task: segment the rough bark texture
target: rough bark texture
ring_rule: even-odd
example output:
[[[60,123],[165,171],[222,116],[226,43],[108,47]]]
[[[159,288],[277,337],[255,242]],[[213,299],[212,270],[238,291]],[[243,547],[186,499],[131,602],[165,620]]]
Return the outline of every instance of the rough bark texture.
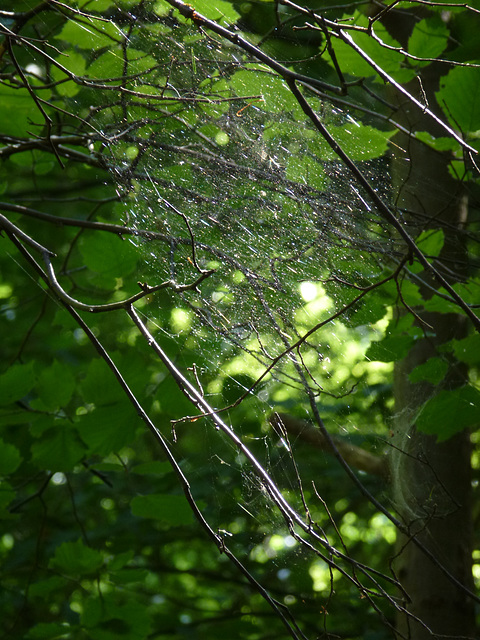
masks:
[[[418,342],[405,359],[396,365],[395,380],[396,422],[396,445],[403,452],[392,455],[394,494],[399,513],[416,536],[458,581],[473,591],[472,566],[472,519],[469,433],[465,431],[438,445],[435,438],[419,433],[415,428],[415,415],[424,402],[441,389],[451,389],[465,383],[465,370],[457,363],[451,360],[448,374],[438,389],[427,383],[411,384],[407,377],[410,371],[438,353],[439,346],[455,337],[465,337],[467,327],[464,318],[451,314],[423,314],[422,318],[431,328],[419,322],[418,326],[425,331],[425,337]],[[446,239],[441,258],[449,268],[448,274],[451,281],[462,280],[466,273],[465,252],[460,230],[465,223],[468,205],[458,183],[448,174],[448,156],[434,152],[403,135],[394,139],[405,151],[394,159],[392,168],[400,205],[413,213],[406,219],[420,231],[447,223],[448,229],[444,228]],[[406,609],[421,622],[400,614],[397,624],[398,633],[413,640],[421,640],[439,635],[450,637],[475,637],[475,623],[473,603],[465,593],[451,582],[433,562],[406,538],[400,537],[395,568],[411,600]],[[415,112],[404,109],[401,116],[403,124],[415,130],[426,130],[435,135],[436,131],[419,110]],[[431,108],[435,107],[432,101],[443,68],[431,64],[426,75],[422,75],[423,86]],[[424,299],[431,297],[432,292],[427,286],[420,289]],[[410,90],[419,95],[419,85],[412,84]],[[430,286],[437,287],[435,281],[424,277]]]
[[[411,531],[452,575],[469,589],[473,590],[471,561],[472,551],[470,454],[469,434],[464,430],[446,442],[437,444],[434,437],[419,433],[410,427],[411,410],[428,397],[431,391],[408,383],[407,375],[410,370],[425,360],[425,352],[430,351],[430,345],[419,345],[396,369],[396,403],[400,414],[396,423],[397,443],[407,455],[398,453],[398,466],[394,475],[394,491],[398,509]],[[399,616],[397,626],[400,633],[415,640],[421,640],[432,637],[431,633],[440,635],[474,637],[475,633],[473,604],[466,594],[453,584],[429,558],[403,535],[398,541],[398,559],[395,565],[400,580],[411,599],[407,609],[427,626],[420,624],[404,615]]]

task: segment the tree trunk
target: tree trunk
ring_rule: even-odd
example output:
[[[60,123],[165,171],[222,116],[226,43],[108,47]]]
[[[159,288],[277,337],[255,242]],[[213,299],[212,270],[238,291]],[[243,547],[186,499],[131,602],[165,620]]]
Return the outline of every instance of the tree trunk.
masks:
[[[425,333],[405,359],[396,365],[394,386],[396,409],[394,445],[399,448],[392,456],[392,477],[395,506],[412,533],[455,578],[468,589],[473,590],[472,565],[472,535],[470,453],[469,433],[464,430],[446,442],[436,444],[436,438],[418,432],[415,427],[415,416],[424,402],[441,389],[451,389],[465,383],[466,372],[458,362],[450,361],[448,373],[437,390],[429,383],[411,383],[407,376],[416,367],[439,353],[440,346],[453,338],[465,337],[468,328],[464,317],[452,314],[420,313],[421,319],[416,323]],[[413,226],[413,233],[436,228],[446,223],[444,248],[438,262],[446,261],[450,281],[463,280],[466,268],[464,244],[459,230],[466,224],[467,202],[459,184],[448,173],[448,156],[435,152],[402,134],[394,140],[404,151],[397,154],[392,166],[393,178],[400,206],[410,211],[405,220]],[[400,536],[398,542],[398,555],[395,566],[400,580],[411,600],[405,607],[412,616],[400,614],[397,621],[397,631],[411,640],[421,640],[439,635],[450,637],[475,637],[475,623],[473,603],[466,593],[457,586],[408,538]],[[401,108],[401,123],[408,128],[437,133],[429,120],[420,111]],[[430,108],[435,109],[434,92],[438,87],[440,72],[446,71],[438,65],[432,64],[422,74],[423,89],[428,97]],[[438,284],[425,274],[420,274],[429,285],[420,289],[424,300],[432,296],[430,287]],[[409,89],[419,97],[419,83],[412,83]]]

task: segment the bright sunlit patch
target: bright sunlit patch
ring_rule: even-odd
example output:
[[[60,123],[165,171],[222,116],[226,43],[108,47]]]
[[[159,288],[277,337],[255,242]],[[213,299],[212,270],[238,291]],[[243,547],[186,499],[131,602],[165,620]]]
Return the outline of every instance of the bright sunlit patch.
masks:
[[[313,582],[313,590],[319,592],[323,591],[330,590],[332,586],[332,573],[333,575],[333,580],[338,572],[335,570],[331,571],[323,564],[315,563],[310,566],[309,571],[310,576]]]
[[[2,545],[4,549],[9,550],[13,548],[15,542],[13,536],[10,534],[6,534],[2,536],[1,541],[1,545]]]
[[[187,310],[180,308],[174,308],[171,313],[170,321],[172,328],[175,333],[180,333],[188,330],[191,326],[191,314]]]
[[[52,483],[55,485],[62,485],[66,483],[66,477],[63,473],[59,472],[56,472],[52,477]]]
[[[0,284],[0,299],[3,299],[8,298],[12,295],[13,291],[12,287],[10,285],[6,284],[2,284],[1,286]]]
[[[215,141],[218,145],[223,146],[227,145],[229,142],[229,136],[225,132],[221,131],[217,133],[215,137]]]
[[[309,302],[315,299],[318,295],[318,285],[313,282],[305,281],[300,284],[299,288],[300,290],[300,294],[305,302]]]
[[[28,73],[36,76],[43,77],[45,72],[44,73],[44,69],[35,63],[29,63],[25,68],[25,69]]]

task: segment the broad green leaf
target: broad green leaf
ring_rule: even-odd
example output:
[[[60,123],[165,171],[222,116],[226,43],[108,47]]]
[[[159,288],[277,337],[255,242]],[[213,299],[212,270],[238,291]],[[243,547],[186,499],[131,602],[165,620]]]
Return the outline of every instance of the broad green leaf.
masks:
[[[322,165],[315,161],[314,159],[307,156],[304,157],[290,156],[287,162],[286,173],[286,177],[290,180],[310,186],[319,190],[324,190],[327,180]]]
[[[81,85],[77,84],[74,80],[70,79],[59,67],[52,65],[52,74],[53,78],[56,82],[63,81],[56,86],[56,89],[59,95],[66,97],[73,97],[82,89]],[[58,59],[59,63],[75,76],[82,76],[85,74],[86,66],[86,62],[85,57],[81,54],[72,50],[70,50]],[[67,82],[63,82],[66,78]]]
[[[121,569],[129,562],[133,559],[134,555],[133,550],[130,550],[117,554],[110,559],[107,559],[108,569],[112,571],[116,571]]]
[[[440,89],[436,94],[436,98],[446,117],[454,128],[460,130],[464,135],[480,130],[480,68],[454,67],[440,82]]]
[[[132,514],[138,517],[153,519],[172,526],[177,526],[191,524],[193,520],[193,514],[191,509],[184,496],[152,494],[151,495],[139,496],[133,498],[131,502],[131,508]]]
[[[424,254],[429,257],[438,257],[442,248],[443,248],[445,237],[442,229],[435,230],[427,230],[422,232],[415,242]]]
[[[14,472],[20,466],[22,459],[20,452],[14,445],[7,443],[2,439],[0,439],[0,476],[6,476]]]
[[[42,599],[48,597],[50,593],[63,589],[64,583],[64,579],[59,576],[54,576],[41,580],[30,585],[29,592],[29,596],[36,598],[41,598]]]
[[[125,74],[124,61],[121,47],[111,47],[89,65],[87,75],[95,79],[110,78],[118,78]],[[139,51],[129,48],[128,51],[128,58],[127,75],[141,74],[159,65],[158,62],[151,56]],[[137,84],[131,88],[141,92],[144,89],[150,89],[154,95],[159,93],[158,89],[151,87],[143,87]],[[157,77],[155,83],[162,85]]]
[[[356,122],[352,120],[341,127],[327,127],[336,141],[351,158],[355,160],[366,160],[381,157],[387,152],[389,138],[393,135],[393,131],[387,132],[381,131],[373,127]]]
[[[103,554],[99,551],[86,546],[80,539],[75,542],[65,542],[56,548],[55,552],[49,563],[50,567],[67,575],[71,576],[86,575],[94,573],[100,569],[103,564]]]
[[[84,456],[86,451],[85,446],[80,439],[73,425],[65,420],[58,420],[56,426],[43,434],[40,440],[34,443],[31,448],[32,460],[36,467],[43,470],[47,470],[64,472],[71,471],[75,465],[79,463]]]
[[[400,360],[405,357],[410,349],[413,345],[415,340],[412,336],[404,335],[391,335],[378,342],[373,342],[368,349],[365,356],[368,360],[386,362],[395,362]]]
[[[421,20],[416,23],[412,33],[408,41],[408,51],[411,55],[422,58],[437,58],[446,48],[450,32],[444,21],[438,16]],[[431,64],[428,62],[420,63],[417,61],[412,61],[412,65],[422,65]]]
[[[240,15],[235,9],[232,2],[229,2],[225,0],[216,0],[213,2],[210,0],[193,0],[189,4],[197,10],[200,14],[209,19],[217,21],[222,19],[230,23],[236,23],[240,16]]]
[[[437,385],[443,380],[448,370],[448,364],[445,360],[438,357],[432,357],[423,364],[416,367],[411,372],[408,377],[410,381],[414,383],[424,381]]]
[[[80,245],[80,249],[86,265],[91,270],[114,281],[115,278],[124,277],[132,273],[136,266],[138,257],[137,250],[129,240],[124,240],[115,235],[108,233],[97,233],[87,239],[84,238]]]
[[[119,401],[123,396],[121,388],[114,374],[103,359],[95,358],[90,361],[85,377],[80,386],[81,391],[85,402],[94,404],[97,406],[110,405]]]
[[[356,45],[386,73],[392,76],[399,82],[406,82],[416,75],[414,71],[405,67],[403,54],[393,49],[401,49],[400,43],[392,37],[386,28],[377,21],[373,27],[379,42],[366,33],[356,32],[350,32]],[[348,43],[338,39],[333,42],[335,53],[343,73],[347,73],[359,77],[377,76],[375,69],[358,53]],[[359,11],[354,12],[353,21],[357,26],[369,28],[368,18]],[[349,16],[350,21],[353,16]],[[329,58],[328,53],[325,58]]]
[[[97,640],[147,640],[151,630],[151,615],[148,607],[130,597],[128,601],[120,602],[112,593],[108,593],[99,598],[90,598],[86,602],[81,615],[81,622],[88,630],[91,638]]]
[[[441,287],[439,290],[439,295],[435,295],[424,303],[425,310],[432,311],[442,313],[465,313],[457,303],[451,298],[450,293]],[[466,304],[478,304],[479,288],[479,283],[475,278],[471,278],[466,284],[461,282],[453,284],[453,288]]]
[[[68,20],[60,33],[55,36],[56,39],[65,41],[71,47],[77,47],[84,50],[90,51],[105,47],[110,47],[120,43],[125,36],[117,25],[113,21],[101,20],[81,20],[83,21]],[[67,68],[69,64],[62,63]]]
[[[480,420],[480,391],[471,386],[465,386],[454,390],[440,392],[425,404],[416,422],[417,428],[424,433],[437,436],[438,441],[445,441],[457,433],[467,428],[478,427]]]
[[[382,287],[383,292],[388,296],[388,303],[392,304],[399,301],[399,295],[398,286],[400,287],[402,304],[405,303],[410,306],[413,307],[423,303],[422,295],[419,290],[418,286],[411,281],[406,279],[399,281],[398,285],[395,281],[390,281]],[[386,300],[384,304],[388,304]]]
[[[453,341],[454,348],[453,346],[454,353],[457,359],[471,366],[479,365],[480,361],[480,333],[475,333],[462,340],[457,340]]]
[[[457,154],[461,153],[461,147],[459,143],[454,138],[448,137],[434,137],[428,132],[423,131],[415,132],[415,137],[420,140],[424,142],[430,146],[438,151],[451,151]]]
[[[0,376],[0,406],[4,406],[15,402],[25,397],[31,390],[35,383],[35,377],[33,369],[33,363],[22,365],[12,365],[5,373]]]
[[[102,406],[80,417],[78,428],[83,441],[87,444],[91,452],[103,456],[119,451],[125,446],[130,445],[135,438],[137,429],[140,423],[137,415],[131,406],[122,401],[112,405]]]
[[[40,112],[32,100],[30,94],[27,89],[20,88],[16,89],[2,83],[0,86],[0,103],[2,110],[2,119],[1,130],[3,135],[26,136],[29,128],[37,129],[39,124],[44,124],[44,119]]]
[[[238,96],[258,96],[262,99],[254,103],[257,108],[274,113],[299,112],[299,107],[296,100],[284,82],[280,77],[274,75],[266,68],[257,66],[248,70],[241,70],[232,75],[230,82],[232,88]]]
[[[37,382],[36,389],[39,397],[37,401],[32,401],[32,406],[53,411],[68,404],[72,396],[76,383],[70,367],[55,360],[52,365],[42,370]]]

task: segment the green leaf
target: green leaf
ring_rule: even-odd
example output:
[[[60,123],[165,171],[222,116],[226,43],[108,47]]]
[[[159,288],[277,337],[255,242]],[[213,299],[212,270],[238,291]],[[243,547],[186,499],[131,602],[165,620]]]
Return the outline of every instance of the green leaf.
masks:
[[[80,249],[86,265],[91,270],[113,281],[117,278],[124,277],[133,272],[137,264],[138,255],[138,251],[132,243],[128,240],[122,240],[118,236],[108,233],[97,233],[87,239],[85,239],[81,242]]]
[[[263,110],[274,113],[284,113],[290,111],[299,112],[300,108],[296,100],[285,83],[280,77],[272,75],[267,68],[258,65],[248,70],[243,70],[233,74],[230,80],[230,84],[232,88],[238,96],[261,96],[262,100],[255,102],[256,107]]]
[[[448,370],[448,363],[444,360],[438,357],[432,357],[423,364],[416,367],[412,371],[408,376],[409,380],[413,383],[424,381],[437,385],[443,380]]]
[[[440,82],[440,89],[436,94],[436,99],[443,110],[451,125],[466,135],[480,130],[480,68],[454,67]]]
[[[72,424],[66,421],[62,421],[58,420],[55,428],[50,429],[44,433],[40,441],[34,443],[31,448],[32,461],[39,469],[64,472],[71,471],[78,462],[84,457],[86,449]]]
[[[138,416],[130,405],[120,402],[115,404],[98,408],[80,417],[78,428],[83,441],[88,445],[90,452],[104,456],[119,451],[125,446],[131,444],[135,437],[139,421]]]
[[[437,436],[438,441],[444,441],[466,428],[478,426],[480,419],[480,391],[471,386],[466,386],[450,391],[443,390],[426,403],[422,409],[416,423],[418,429],[425,433]]]
[[[351,158],[355,160],[366,160],[381,157],[387,152],[389,138],[395,133],[392,131],[388,132],[382,131],[368,125],[360,124],[362,123],[353,120],[340,127],[327,127],[336,141]]]
[[[177,526],[191,524],[193,520],[193,514],[189,505],[184,496],[154,494],[134,497],[131,502],[131,508],[132,514],[138,517],[153,519],[172,526]]]
[[[444,21],[438,16],[434,16],[417,22],[408,41],[408,52],[414,56],[424,58],[437,58],[446,48],[450,33]],[[423,66],[431,63],[427,62],[421,63],[417,61],[413,61],[413,65]]]
[[[91,19],[83,21],[68,20],[62,30],[54,38],[65,41],[69,47],[73,46],[83,50],[90,51],[105,47],[111,47],[116,44],[120,44],[122,40],[125,36],[117,25],[113,21],[107,20],[97,20]],[[68,66],[67,62],[62,62],[63,66]]]
[[[75,542],[65,542],[56,548],[54,556],[49,563],[49,567],[67,575],[74,576],[92,574],[99,570],[103,564],[103,555],[100,551],[87,547],[80,539]]]
[[[386,28],[377,21],[374,26],[374,30],[377,37],[386,47],[366,33],[356,32],[350,32],[353,40],[362,50],[371,59],[386,73],[392,76],[399,82],[406,82],[416,75],[414,71],[405,67],[403,54],[392,49],[401,48],[400,43],[392,37]],[[377,76],[375,69],[358,53],[352,47],[349,43],[342,40],[335,40],[333,43],[337,59],[343,72],[358,77],[364,77]],[[368,18],[359,11],[355,11],[353,17],[349,15],[348,20],[361,27],[370,28]],[[380,77],[376,77],[376,81],[380,81]],[[324,57],[329,58],[328,53]]]
[[[33,363],[22,365],[12,365],[5,373],[0,376],[0,406],[11,404],[24,398],[31,390],[35,383],[35,377],[33,369]]]
[[[71,371],[71,368],[55,360],[51,366],[43,369],[39,377],[36,387],[37,392],[39,396],[39,401],[32,402],[33,408],[41,408],[53,411],[68,404],[75,388],[75,379]]]
[[[151,618],[149,610],[139,602],[130,600],[119,604],[112,594],[106,594],[99,598],[91,598],[86,602],[81,615],[81,624],[91,630],[89,636],[97,640],[140,640],[146,640],[149,636],[151,628]]]
[[[457,340],[453,341],[455,355],[458,360],[472,366],[480,364],[480,333],[475,333],[462,340]]]
[[[444,245],[444,233],[442,229],[435,230],[427,230],[422,232],[415,242],[424,254],[429,257],[438,257]]]
[[[61,82],[55,87],[58,94],[65,97],[73,97],[82,89],[81,85],[76,83],[57,66],[52,65],[52,73],[53,79],[57,82]],[[58,62],[75,76],[82,76],[85,74],[86,66],[86,62],[85,57],[81,54],[72,50],[67,51],[58,60]]]
[[[122,391],[115,376],[103,359],[99,358],[94,358],[89,363],[86,375],[80,386],[84,400],[88,403],[93,403],[97,406],[108,405],[118,402],[123,396]]]
[[[14,472],[20,465],[22,461],[22,457],[19,450],[13,445],[7,443],[0,439],[0,476],[6,476]]]
[[[397,361],[403,359],[413,345],[415,340],[412,336],[402,335],[391,335],[378,342],[373,342],[368,349],[365,357],[369,360],[373,361],[390,362]]]
[[[229,23],[236,23],[240,16],[240,15],[235,9],[232,2],[229,2],[225,0],[216,0],[213,2],[210,0],[193,0],[189,4],[197,10],[200,14],[209,19],[217,21],[221,20],[222,18]]]
[[[461,152],[461,148],[460,143],[451,137],[444,137],[442,136],[434,138],[429,132],[421,131],[415,132],[415,137],[420,140],[424,142],[430,146],[438,151],[452,151],[457,154]]]
[[[28,129],[36,130],[38,125],[44,123],[44,119],[35,105],[27,89],[15,89],[4,84],[0,84],[0,104],[2,108],[2,123],[1,127],[3,135],[25,136]]]
[[[126,564],[132,560],[134,556],[134,552],[132,550],[128,550],[128,551],[117,554],[107,561],[109,570],[116,571],[122,569]]]
[[[63,589],[65,583],[64,579],[60,576],[53,576],[43,580],[41,580],[32,584],[29,589],[29,595],[30,597],[43,599],[49,596],[53,592]]]
[[[320,190],[324,190],[328,181],[325,175],[322,165],[315,161],[314,159],[307,156],[303,157],[298,157],[293,155],[287,160],[286,175],[287,179],[300,183],[301,183]]]

